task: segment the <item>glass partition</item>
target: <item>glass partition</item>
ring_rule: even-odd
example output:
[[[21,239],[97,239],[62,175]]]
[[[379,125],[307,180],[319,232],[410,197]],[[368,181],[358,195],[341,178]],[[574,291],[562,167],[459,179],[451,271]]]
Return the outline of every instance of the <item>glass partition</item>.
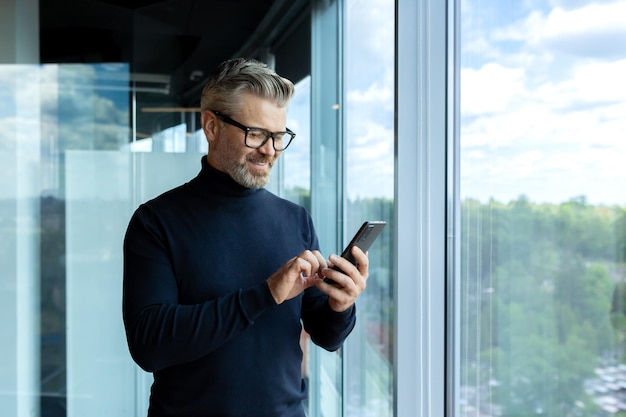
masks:
[[[343,182],[342,145],[342,119],[339,110],[341,106],[341,44],[343,9],[343,2],[330,2],[322,0],[312,1],[311,21],[311,116],[311,213],[320,242],[321,252],[326,255],[339,252],[343,219],[342,210]],[[310,399],[309,414],[313,417],[340,417],[344,406],[343,399],[344,386],[342,378],[343,374],[342,349],[336,352],[328,352],[320,348],[312,348],[309,357]]]
[[[185,124],[153,132],[154,141],[133,141],[130,119],[132,102],[128,66],[123,64],[51,65],[39,66],[0,66],[0,237],[0,307],[3,319],[0,325],[3,341],[0,345],[0,408],[2,415],[59,417],[72,416],[145,416],[151,377],[136,366],[128,354],[121,315],[122,241],[130,216],[138,204],[195,176],[200,168],[201,146],[196,135],[186,133]]]
[[[626,52],[624,48],[626,1],[461,1],[460,26],[460,178],[461,214],[458,316],[460,325],[458,408],[460,416],[626,416],[626,399],[623,388],[626,381],[625,343],[626,337],[626,173],[624,167],[626,120]]]
[[[0,412],[13,416],[145,416],[151,376],[136,366],[128,354],[121,317],[122,239],[131,214],[140,203],[192,178],[200,168],[200,157],[207,151],[202,132],[198,130],[198,108],[177,108],[167,91],[168,75],[138,79],[126,63],[25,66],[0,66],[0,314],[4,319],[0,327],[5,342],[0,344]],[[359,0],[349,3],[317,1],[312,6],[313,67],[310,76],[301,81],[288,115],[288,124],[299,134],[279,165],[276,192],[312,211],[324,253],[338,252],[365,219],[386,220],[389,226],[370,251],[370,281],[359,305],[359,324],[343,350],[335,354],[307,349],[311,392],[310,416],[392,416],[392,353],[393,165],[393,87],[394,1]],[[372,53],[381,59],[371,62]]]
[[[40,375],[40,351],[59,339],[50,340],[42,337],[47,330],[46,323],[40,323],[41,311],[46,308],[39,293],[47,288],[40,285],[40,260],[42,252],[39,236],[40,218],[45,203],[40,197],[40,178],[39,174],[41,138],[40,103],[42,95],[40,80],[41,74],[37,67],[17,65],[0,65],[0,309],[2,341],[0,345],[0,411],[6,415],[24,416],[39,413],[41,388],[46,382],[45,375]]]

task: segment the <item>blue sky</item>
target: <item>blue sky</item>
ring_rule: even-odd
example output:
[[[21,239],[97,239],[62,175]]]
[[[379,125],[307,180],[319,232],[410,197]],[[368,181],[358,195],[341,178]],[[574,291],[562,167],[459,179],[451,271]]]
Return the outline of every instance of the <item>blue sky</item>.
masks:
[[[461,48],[461,195],[486,201],[490,198],[505,202],[524,194],[533,201],[558,203],[583,195],[591,204],[626,205],[626,169],[623,162],[626,156],[626,53],[626,1],[554,1],[490,2],[498,6],[498,10],[484,10],[486,3],[467,0],[462,3],[463,32]]]
[[[461,143],[461,197],[487,201],[492,198],[506,203],[524,194],[533,201],[558,203],[584,195],[591,204],[626,205],[626,170],[622,161],[626,155],[626,83],[622,74],[626,74],[626,1],[542,0],[478,1],[462,0],[461,7],[460,79]],[[348,149],[347,188],[349,197],[393,197],[393,2],[389,0],[354,0],[348,2],[345,53],[345,104],[348,110],[345,125]],[[298,183],[298,173],[289,180]],[[303,152],[298,158],[307,158]]]
[[[344,54],[344,110],[344,130],[346,153],[345,187],[348,199],[362,197],[378,197],[393,198],[394,184],[394,93],[394,0],[351,0],[346,2],[346,18]],[[295,146],[286,151],[283,157],[286,161],[285,186],[298,185],[308,189],[309,176],[297,167],[304,167],[310,155],[308,148]],[[303,95],[294,99],[290,105],[288,115],[288,125],[298,132],[297,141],[309,141],[306,127],[309,95]],[[302,89],[308,88],[308,83],[298,86]],[[304,126],[299,126],[299,121],[305,121]]]

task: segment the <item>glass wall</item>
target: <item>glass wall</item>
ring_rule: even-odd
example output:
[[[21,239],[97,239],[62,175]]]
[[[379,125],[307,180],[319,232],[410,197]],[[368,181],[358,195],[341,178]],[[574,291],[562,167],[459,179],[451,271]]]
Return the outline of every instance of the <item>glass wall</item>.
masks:
[[[8,342],[0,344],[0,413],[13,416],[122,416],[145,415],[151,377],[136,366],[128,354],[121,318],[121,242],[132,211],[142,202],[190,179],[198,172],[206,144],[201,132],[196,131],[198,109],[175,107],[175,103],[158,101],[166,94],[156,83],[147,87],[130,72],[129,64],[3,66],[0,68],[0,206],[0,308],[4,319],[0,329]],[[271,190],[302,205],[324,221],[316,222],[325,253],[338,252],[365,219],[386,220],[390,225],[370,251],[370,281],[359,305],[359,323],[344,350],[337,353],[322,352],[301,341],[306,354],[305,373],[311,380],[310,416],[392,415],[392,327],[393,133],[393,1],[367,2],[317,2],[315,7],[317,44],[316,81],[310,76],[298,82],[288,114],[288,125],[299,134],[283,157],[272,180]],[[381,54],[381,61],[362,72],[365,54]],[[363,31],[363,25],[379,25],[377,32]]]
[[[460,295],[457,300],[460,331],[458,410],[460,416],[626,416],[626,344],[626,171],[623,160],[626,153],[626,52],[624,48],[626,1],[487,1],[463,0],[460,9]]]
[[[40,412],[39,393],[44,379],[40,373],[40,352],[47,341],[40,338],[41,330],[46,331],[47,323],[40,323],[42,306],[40,300],[40,245],[39,232],[41,209],[44,205],[40,196],[40,178],[38,171],[40,160],[41,127],[39,102],[42,95],[39,79],[41,75],[37,68],[20,65],[0,65],[0,315],[2,319],[0,326],[1,341],[0,348],[0,410],[1,414],[21,416]]]
[[[393,336],[393,298],[392,263],[394,247],[392,243],[393,220],[394,166],[394,6],[393,1],[378,1],[367,0],[352,2],[314,2],[312,36],[313,62],[312,75],[296,84],[296,94],[289,107],[287,124],[299,134],[294,144],[282,155],[281,194],[312,211],[324,253],[339,252],[364,220],[386,220],[389,225],[370,251],[370,275],[367,288],[358,302],[359,318],[355,329],[342,350],[336,353],[328,353],[312,345],[305,345],[310,389],[309,412],[311,416],[393,416],[392,344]],[[374,66],[369,59],[373,53],[380,57]],[[366,29],[377,26],[376,32]]]
[[[0,66],[0,91],[2,96],[0,150],[0,246],[0,303],[3,319],[0,330],[3,335],[0,354],[0,414],[10,416],[121,416],[146,415],[150,377],[136,366],[129,355],[121,317],[122,241],[130,216],[138,204],[190,179],[199,171],[201,153],[193,146],[177,143],[180,131],[163,132],[154,142],[163,146],[147,147],[131,142],[129,72],[125,64],[51,65],[40,66]]]
[[[359,0],[346,3],[344,21],[343,121],[344,133],[344,240],[349,240],[365,220],[383,220],[388,223],[383,233],[369,250],[370,272],[367,287],[357,302],[358,315],[357,326],[346,344],[344,358],[344,388],[345,416],[364,417],[384,417],[393,415],[393,331],[394,327],[393,278],[395,247],[393,243],[394,215],[394,43],[395,9],[393,0]]]

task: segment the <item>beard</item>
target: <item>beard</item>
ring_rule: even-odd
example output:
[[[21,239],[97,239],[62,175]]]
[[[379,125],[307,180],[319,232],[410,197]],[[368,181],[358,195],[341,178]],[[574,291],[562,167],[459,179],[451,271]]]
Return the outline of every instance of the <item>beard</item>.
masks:
[[[257,152],[247,153],[242,155],[240,150],[230,144],[226,138],[220,138],[209,147],[209,157],[212,153],[215,161],[220,169],[230,175],[233,180],[242,186],[251,189],[263,188],[269,183],[271,170],[279,154],[271,155],[267,155]],[[251,171],[247,163],[267,163],[267,169],[263,171]]]
[[[227,166],[228,172],[235,181],[244,187],[253,189],[262,188],[266,186],[270,180],[271,170],[273,166],[275,158],[274,157],[250,156],[242,163],[236,164],[234,163],[229,169]],[[247,169],[247,161],[254,162],[263,162],[267,163],[269,168],[266,174],[254,174]]]

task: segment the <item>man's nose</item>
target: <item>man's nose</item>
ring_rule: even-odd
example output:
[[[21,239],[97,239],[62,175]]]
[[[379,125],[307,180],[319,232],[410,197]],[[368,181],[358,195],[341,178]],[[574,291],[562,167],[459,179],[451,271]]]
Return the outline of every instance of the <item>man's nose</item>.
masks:
[[[273,137],[269,137],[267,141],[259,148],[258,149],[260,152],[264,154],[274,156],[272,155],[276,154],[276,150],[274,148],[274,141]]]

